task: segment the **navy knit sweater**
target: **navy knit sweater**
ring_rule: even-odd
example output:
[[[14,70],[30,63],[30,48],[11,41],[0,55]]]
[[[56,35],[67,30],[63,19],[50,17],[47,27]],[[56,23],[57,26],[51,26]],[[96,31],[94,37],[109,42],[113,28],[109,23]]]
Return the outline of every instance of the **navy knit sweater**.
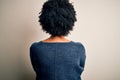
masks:
[[[81,73],[83,72],[86,58],[85,49],[83,45],[79,42],[69,41],[71,42],[48,42],[38,41],[40,42],[35,42],[31,44],[30,49],[30,58],[32,66],[36,74],[36,80],[81,80]]]

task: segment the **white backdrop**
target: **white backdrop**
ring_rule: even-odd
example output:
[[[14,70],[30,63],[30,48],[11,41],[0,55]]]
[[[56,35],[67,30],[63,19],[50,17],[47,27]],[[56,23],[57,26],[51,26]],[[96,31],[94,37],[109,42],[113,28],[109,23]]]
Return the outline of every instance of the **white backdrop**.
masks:
[[[82,75],[82,79],[85,80],[120,80],[120,75],[119,77],[120,71],[120,64],[119,60],[120,54],[120,0],[72,0],[69,2],[73,2],[73,6],[74,5],[77,12],[77,20],[78,20],[75,24],[74,29],[68,37],[70,40],[82,42],[84,45],[86,49],[86,53],[87,57],[86,61],[85,70]],[[39,41],[47,38],[49,35],[43,32],[38,22],[38,18],[42,5],[45,1],[46,0],[0,0],[0,80],[34,80],[35,78],[35,74],[32,68],[29,57],[29,47],[33,41]]]

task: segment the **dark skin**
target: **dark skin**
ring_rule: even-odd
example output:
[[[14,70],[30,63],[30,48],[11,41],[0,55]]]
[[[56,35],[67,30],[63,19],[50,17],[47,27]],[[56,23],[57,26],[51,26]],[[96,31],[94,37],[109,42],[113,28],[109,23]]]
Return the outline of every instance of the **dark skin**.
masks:
[[[63,36],[50,36],[50,37],[42,41],[45,42],[70,42],[70,40],[69,40]]]

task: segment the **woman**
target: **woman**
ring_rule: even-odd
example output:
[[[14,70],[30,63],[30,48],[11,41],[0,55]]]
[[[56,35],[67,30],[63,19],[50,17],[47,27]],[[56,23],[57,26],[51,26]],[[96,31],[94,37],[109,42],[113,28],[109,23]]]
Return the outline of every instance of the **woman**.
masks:
[[[86,57],[85,53],[85,49],[82,43],[69,40],[65,38],[70,32],[70,30],[73,30],[74,23],[76,20],[76,13],[72,4],[67,0],[47,0],[43,5],[43,7],[39,17],[39,21],[42,27],[43,31],[50,34],[51,36],[47,39],[37,42],[32,43],[32,44],[30,47],[30,57],[33,68],[36,74],[36,80],[81,80],[81,73],[83,72],[85,64]]]

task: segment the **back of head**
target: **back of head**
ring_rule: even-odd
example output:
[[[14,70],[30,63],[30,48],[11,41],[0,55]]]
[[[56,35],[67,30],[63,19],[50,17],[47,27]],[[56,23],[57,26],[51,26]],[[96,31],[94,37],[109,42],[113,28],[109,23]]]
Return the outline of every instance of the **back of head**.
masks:
[[[50,0],[46,1],[43,5],[41,13],[40,11],[39,21],[42,26],[42,28],[45,32],[50,34],[54,36],[65,36],[69,34],[71,29],[72,31],[73,29],[74,23],[77,19],[76,18],[76,13],[72,4],[68,2],[70,1],[68,0]]]
[[[47,0],[50,1],[60,1],[69,2],[69,0]]]
[[[69,3],[69,0],[47,0],[50,1],[61,3]]]

